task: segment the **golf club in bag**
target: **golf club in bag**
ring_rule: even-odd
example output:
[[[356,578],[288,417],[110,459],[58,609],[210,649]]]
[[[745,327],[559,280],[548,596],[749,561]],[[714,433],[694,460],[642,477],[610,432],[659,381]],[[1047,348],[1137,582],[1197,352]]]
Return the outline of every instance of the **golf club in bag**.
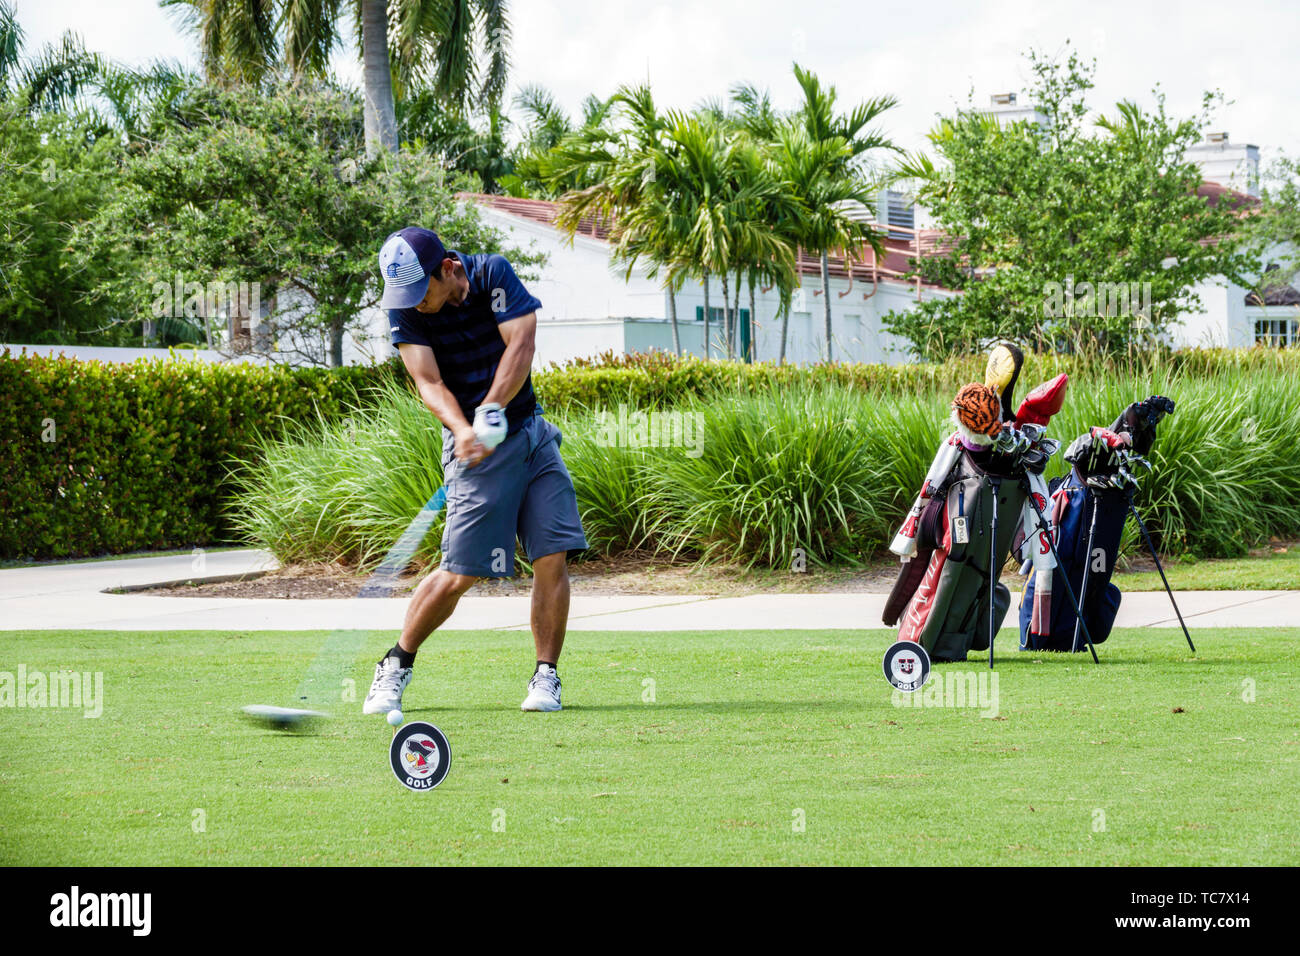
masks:
[[[1122,597],[1111,580],[1127,517],[1133,513],[1169,590],[1153,544],[1131,500],[1137,483],[1133,473],[1139,467],[1151,468],[1145,456],[1153,444],[1159,420],[1173,411],[1174,403],[1159,395],[1131,404],[1109,428],[1093,428],[1072,443],[1065,456],[1072,466],[1070,474],[1051,483],[1052,517],[1059,561],[1050,575],[1038,569],[1021,568],[1028,576],[1020,613],[1020,648],[1030,650],[1082,651],[1081,635],[1099,645],[1109,637]],[[1054,604],[1046,612],[1035,599],[1043,586],[1057,587],[1062,584],[1079,596],[1076,607]]]

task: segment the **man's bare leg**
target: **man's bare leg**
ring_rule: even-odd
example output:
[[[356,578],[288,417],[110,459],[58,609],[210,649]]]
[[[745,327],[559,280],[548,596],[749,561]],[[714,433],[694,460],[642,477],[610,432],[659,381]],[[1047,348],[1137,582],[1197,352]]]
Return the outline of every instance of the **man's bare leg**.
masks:
[[[536,660],[554,664],[558,661],[566,634],[570,600],[570,590],[565,551],[537,558],[533,563],[534,576],[531,607],[531,626],[535,642]]]
[[[520,707],[525,711],[557,711],[561,709],[559,677],[555,669],[563,644],[567,627],[570,594],[565,551],[537,558],[533,563],[534,580],[531,607],[531,623],[535,644],[537,668],[529,684],[529,693]]]
[[[414,653],[429,635],[452,614],[460,598],[477,581],[475,577],[453,573],[438,569],[427,576],[416,589],[407,610],[401,635],[398,643],[402,650]]]

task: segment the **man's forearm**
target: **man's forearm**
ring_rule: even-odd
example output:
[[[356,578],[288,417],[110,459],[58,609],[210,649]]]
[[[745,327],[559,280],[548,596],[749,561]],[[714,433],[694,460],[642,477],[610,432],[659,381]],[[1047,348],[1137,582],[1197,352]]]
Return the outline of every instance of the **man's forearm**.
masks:
[[[534,342],[531,336],[518,338],[507,346],[498,365],[492,385],[484,399],[484,403],[497,403],[504,408],[517,394],[526,380],[530,371],[534,354]]]
[[[455,433],[470,426],[460,408],[459,404],[446,385],[440,381],[425,383],[419,386],[419,393],[424,403],[446,428]]]

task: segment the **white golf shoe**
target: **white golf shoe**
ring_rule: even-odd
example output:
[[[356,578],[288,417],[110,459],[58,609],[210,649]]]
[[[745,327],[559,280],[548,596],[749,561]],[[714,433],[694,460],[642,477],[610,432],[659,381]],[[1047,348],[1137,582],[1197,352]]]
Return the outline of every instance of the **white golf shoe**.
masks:
[[[412,678],[412,668],[402,668],[395,657],[386,657],[376,665],[374,679],[363,705],[363,714],[386,714],[392,710],[401,710],[403,691]]]
[[[561,710],[561,683],[555,669],[548,665],[542,663],[528,683],[528,693],[521,705],[521,711],[552,712]]]

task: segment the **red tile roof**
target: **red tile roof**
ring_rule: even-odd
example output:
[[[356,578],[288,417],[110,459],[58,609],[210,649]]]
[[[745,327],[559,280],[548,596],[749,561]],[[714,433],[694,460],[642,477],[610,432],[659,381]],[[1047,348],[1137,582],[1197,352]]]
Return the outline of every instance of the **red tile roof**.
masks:
[[[489,206],[500,211],[555,228],[559,204],[552,201],[487,194],[459,193],[456,198],[469,199],[479,204]],[[598,220],[592,217],[586,217],[582,221],[578,230],[578,234],[607,241],[609,233],[609,223]]]
[[[1221,203],[1226,203],[1233,211],[1260,205],[1260,200],[1254,197],[1215,182],[1202,182],[1197,191],[1197,195],[1207,199],[1210,206],[1217,206]]]

